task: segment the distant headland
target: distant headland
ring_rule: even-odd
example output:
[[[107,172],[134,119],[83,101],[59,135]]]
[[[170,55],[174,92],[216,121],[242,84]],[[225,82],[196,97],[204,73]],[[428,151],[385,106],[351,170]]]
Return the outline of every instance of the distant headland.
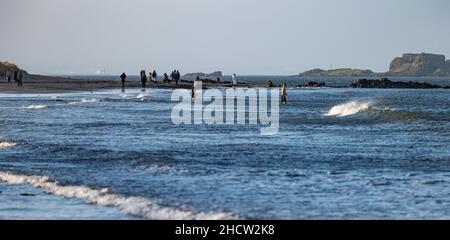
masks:
[[[360,77],[383,76],[391,76],[436,77],[450,77],[450,60],[446,60],[445,55],[422,53],[416,54],[410,53],[402,54],[402,57],[398,57],[392,60],[388,72],[380,73],[376,73],[368,69],[364,70],[360,69],[345,68],[329,70],[315,69],[298,74],[301,76],[316,77]]]

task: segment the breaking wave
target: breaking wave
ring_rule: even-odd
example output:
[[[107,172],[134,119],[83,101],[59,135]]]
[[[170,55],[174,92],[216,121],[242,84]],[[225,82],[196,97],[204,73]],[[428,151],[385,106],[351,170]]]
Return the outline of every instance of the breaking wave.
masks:
[[[68,104],[72,105],[75,104],[92,103],[95,103],[99,101],[96,99],[82,99],[78,102],[69,102]]]
[[[405,111],[399,111],[389,108],[381,108],[375,107],[376,103],[372,101],[368,101],[360,102],[356,101],[353,101],[338,105],[331,108],[328,113],[325,114],[325,116],[329,116],[342,117],[355,115],[361,113],[366,113],[375,114],[381,118],[378,119],[384,119],[396,121],[406,121],[423,118],[423,113],[417,113]]]
[[[324,115],[329,116],[349,116],[354,115],[361,112],[365,112],[368,111],[373,108],[373,102],[364,102],[353,101],[338,105],[337,105],[331,108],[329,112]]]
[[[17,143],[7,142],[0,142],[0,149],[9,148],[11,148],[17,146]]]
[[[167,220],[212,220],[235,219],[239,218],[236,214],[223,212],[215,213],[208,213],[184,210],[159,205],[156,201],[141,197],[127,197],[116,194],[105,188],[98,190],[83,186],[60,186],[57,182],[51,181],[45,176],[28,176],[20,175],[4,172],[0,172],[0,181],[14,185],[19,185],[30,184],[35,187],[43,190],[50,194],[70,198],[82,199],[89,203],[103,206],[116,207],[123,213],[148,219]]]
[[[31,106],[21,107],[24,109],[41,109],[49,107],[46,105],[29,105]]]
[[[137,98],[143,101],[149,99],[149,94],[145,92],[141,93],[135,98]]]

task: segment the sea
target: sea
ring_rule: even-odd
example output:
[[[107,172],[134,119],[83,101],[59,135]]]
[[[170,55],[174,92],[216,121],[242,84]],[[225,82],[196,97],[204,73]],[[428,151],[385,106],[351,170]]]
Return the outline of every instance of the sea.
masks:
[[[314,78],[278,76],[239,76],[239,81],[262,83],[270,79],[275,83],[288,82],[287,105],[280,105],[279,132],[274,135],[261,135],[259,125],[175,125],[171,119],[172,109],[178,102],[171,101],[172,89],[127,89],[124,94],[119,90],[49,94],[0,94],[0,219],[370,219],[450,219],[450,89],[392,89],[306,88],[288,87],[312,81],[326,82],[327,86],[349,85],[355,78]],[[397,78],[392,80],[427,82],[450,87],[450,78]],[[86,80],[97,76],[84,76]]]

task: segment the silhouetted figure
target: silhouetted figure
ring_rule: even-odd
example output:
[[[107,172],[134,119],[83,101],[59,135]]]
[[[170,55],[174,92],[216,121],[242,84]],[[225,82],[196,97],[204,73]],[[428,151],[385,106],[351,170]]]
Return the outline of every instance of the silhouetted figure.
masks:
[[[144,91],[146,87],[147,78],[146,75],[145,70],[142,70],[140,73],[141,82],[142,90]]]
[[[286,104],[287,102],[286,95],[287,87],[286,83],[284,83],[282,84],[281,93],[281,102],[282,104]]]
[[[124,71],[121,76],[120,75],[122,86],[122,92],[126,91],[125,90],[125,84],[127,76]]]
[[[176,78],[176,84],[178,87],[178,84],[181,78],[181,75],[179,71],[177,69],[175,74]]]
[[[154,70],[152,74],[152,77],[156,83],[157,81],[157,72]]]
[[[198,75],[196,78],[196,81],[200,81],[200,77]]]
[[[196,84],[194,81],[191,91],[191,95],[192,103],[196,102],[195,101],[195,93],[196,89],[195,88]]]
[[[219,84],[220,80],[220,77],[217,77],[217,81]]]
[[[14,70],[14,80],[17,84],[18,73],[18,70]]]
[[[170,85],[170,80],[168,75],[166,74],[168,73],[164,73],[164,77],[163,82],[164,80],[164,84],[169,83]]]
[[[23,81],[22,83],[23,78],[23,74],[21,70],[18,70],[17,79],[17,83],[19,87],[23,87]]]

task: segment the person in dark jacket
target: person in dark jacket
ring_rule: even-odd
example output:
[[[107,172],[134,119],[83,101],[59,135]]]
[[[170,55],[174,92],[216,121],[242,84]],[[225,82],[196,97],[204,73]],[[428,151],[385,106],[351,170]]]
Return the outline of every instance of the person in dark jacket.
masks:
[[[157,80],[157,74],[155,69],[152,74],[153,79],[155,82],[156,84]]]
[[[18,70],[14,70],[14,81],[17,82],[18,74]]]
[[[147,79],[146,75],[145,70],[143,70],[140,72],[141,82],[142,90],[145,90],[146,86]]]
[[[125,90],[125,84],[127,76],[126,75],[124,71],[121,76],[120,75],[122,86],[122,92],[126,91]]]
[[[169,83],[170,85],[170,80],[168,75],[166,74],[168,73],[164,73],[164,78],[163,82],[164,80],[164,84]]]
[[[23,87],[23,81],[22,83],[23,75],[23,74],[21,70],[18,70],[17,77],[17,83],[19,87]]]
[[[176,78],[176,83],[177,87],[180,80],[181,76],[179,71],[177,69],[175,74]]]

